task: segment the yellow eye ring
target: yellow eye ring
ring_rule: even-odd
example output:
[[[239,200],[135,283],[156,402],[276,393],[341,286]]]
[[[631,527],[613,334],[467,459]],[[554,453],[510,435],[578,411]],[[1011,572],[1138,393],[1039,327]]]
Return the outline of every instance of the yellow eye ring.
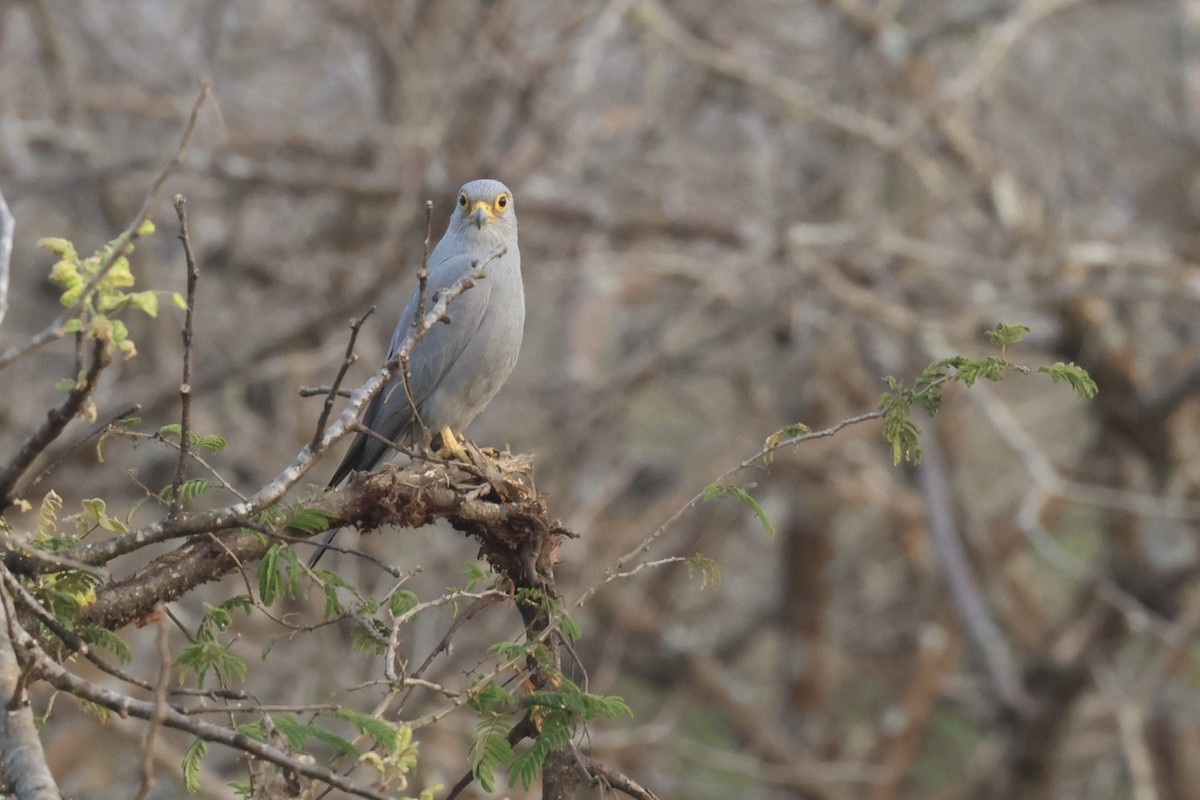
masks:
[[[496,207],[502,210],[508,207],[509,200],[509,196],[505,193],[501,193],[497,198],[495,202]]]
[[[465,209],[468,205],[468,198],[465,192],[461,192],[459,196],[458,203],[460,207]]]

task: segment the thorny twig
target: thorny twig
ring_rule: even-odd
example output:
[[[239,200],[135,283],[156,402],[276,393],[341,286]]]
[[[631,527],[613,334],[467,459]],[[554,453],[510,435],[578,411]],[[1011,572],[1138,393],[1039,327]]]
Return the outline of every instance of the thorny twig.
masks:
[[[413,321],[413,328],[417,328],[417,321],[423,317],[428,298],[429,260],[431,250],[433,201],[427,200],[425,204],[426,214],[426,233],[423,245],[423,251],[422,262],[417,274],[418,282],[417,312]],[[404,391],[411,410],[413,418],[422,429],[423,437],[428,438],[428,431],[421,417],[420,411],[411,390],[411,376],[409,364],[409,357],[407,355],[401,359],[401,374]]]
[[[199,276],[199,270],[194,259],[188,230],[185,198],[179,193],[173,199],[180,226],[179,238],[183,247],[187,272],[185,321],[181,332],[183,345],[182,366],[182,381],[179,388],[181,405],[179,455],[173,485],[172,500],[169,516],[174,517],[180,513],[182,506],[182,488],[187,460],[190,449],[190,422],[193,326],[196,286]]]
[[[318,446],[323,435],[334,405],[334,400],[341,392],[341,385],[349,369],[358,359],[355,349],[357,339],[362,326],[367,319],[373,314],[376,308],[373,304],[361,317],[351,319],[349,325],[351,332],[347,345],[343,361],[335,378],[327,393],[311,444],[314,448]]]

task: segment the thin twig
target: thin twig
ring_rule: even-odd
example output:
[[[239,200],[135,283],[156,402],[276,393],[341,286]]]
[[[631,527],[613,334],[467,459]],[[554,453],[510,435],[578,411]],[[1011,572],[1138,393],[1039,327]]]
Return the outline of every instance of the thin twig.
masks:
[[[91,365],[82,379],[68,394],[59,406],[50,410],[41,426],[24,440],[14,456],[0,472],[0,514],[16,500],[12,490],[16,483],[32,463],[60,434],[79,411],[94,388],[99,374],[111,362],[111,354],[105,341],[97,339],[94,344]]]
[[[110,253],[74,303],[63,311],[53,323],[29,339],[0,353],[0,371],[16,360],[51,342],[60,339],[65,333],[64,327],[68,321],[78,316],[91,301],[96,289],[115,263],[126,254],[141,234],[141,229],[149,214],[165,181],[182,163],[193,133],[200,109],[211,96],[211,82],[206,80],[201,83],[201,91],[191,111],[188,122],[172,159],[159,173],[145,197],[142,205],[129,226],[113,243]]]
[[[153,761],[155,741],[166,715],[167,701],[167,688],[172,661],[169,646],[169,622],[165,615],[160,613],[158,619],[156,642],[160,661],[159,677],[155,687],[154,698],[154,712],[143,742],[142,771],[141,785],[134,800],[145,800],[154,784]]]
[[[418,281],[418,301],[417,312],[413,319],[412,328],[417,328],[419,320],[423,318],[427,302],[428,292],[428,280],[429,276],[428,265],[432,232],[432,222],[433,204],[432,200],[427,200],[425,204],[426,216],[426,233],[423,246],[423,256],[421,266],[417,273]]]
[[[44,480],[85,444],[98,436],[102,436],[112,430],[117,423],[141,411],[141,405],[133,404],[107,418],[104,422],[99,424],[91,431],[70,445],[62,452],[33,479],[26,485],[21,486],[16,492],[17,496],[24,496]]]
[[[1,190],[0,192],[0,325],[2,325],[7,311],[11,254],[12,250],[15,221]]]
[[[457,604],[461,599],[470,598],[474,601],[467,611],[477,606],[482,607],[499,600],[504,600],[508,598],[507,594],[498,590],[487,590],[480,593],[464,591],[453,591],[434,600],[417,604],[400,615],[394,617],[388,644],[389,657],[385,663],[385,677],[392,682],[401,680],[395,671],[393,657],[399,645],[401,627],[408,623],[417,615],[426,610],[448,604]],[[457,627],[457,619],[451,629]],[[419,670],[415,675],[419,678],[419,673],[424,670]]]
[[[193,327],[196,287],[200,273],[193,256],[187,222],[185,197],[178,193],[173,200],[180,226],[179,237],[184,251],[187,274],[185,322],[181,332],[183,348],[182,365],[182,379],[179,390],[180,396],[180,428],[179,451],[175,476],[172,486],[172,504],[167,516],[176,517],[182,509],[182,488],[187,460],[190,450],[190,422]]]
[[[323,435],[334,405],[334,398],[340,394],[340,387],[349,369],[358,359],[355,349],[357,339],[362,326],[367,319],[374,313],[377,307],[373,305],[360,317],[351,319],[349,325],[351,332],[347,345],[344,358],[332,384],[327,393],[311,444],[314,448],[318,446]]]
[[[431,250],[433,201],[428,199],[425,204],[426,216],[426,233],[423,245],[423,255],[421,265],[418,271],[418,286],[417,311],[412,324],[414,331],[418,326],[418,320],[423,318],[428,298],[428,283],[429,275],[428,264]],[[406,354],[401,360],[401,374],[403,387],[413,418],[421,428],[423,438],[428,440],[429,432],[421,416],[420,411],[411,390],[411,376],[409,358]]]
[[[722,484],[732,476],[763,461],[777,450],[792,447],[811,440],[830,437],[847,427],[883,417],[882,412],[873,411],[845,419],[826,429],[807,432],[794,436],[769,440],[759,451],[718,475],[709,485]],[[630,563],[643,554],[687,513],[705,500],[707,487],[695,495],[635,547],[617,560],[615,564],[607,570],[604,578],[588,587],[576,603],[575,608],[580,607],[601,588],[624,573]]]
[[[583,767],[590,776],[592,785],[601,784],[610,788],[620,791],[636,800],[658,800],[657,795],[653,792],[643,787],[624,774],[611,768],[591,757],[577,754]]]
[[[311,387],[301,387],[297,390],[298,394],[301,398],[307,398],[317,396],[326,396],[332,394],[339,397],[348,398],[352,395],[352,389],[338,388],[335,392],[331,385],[319,385]]]

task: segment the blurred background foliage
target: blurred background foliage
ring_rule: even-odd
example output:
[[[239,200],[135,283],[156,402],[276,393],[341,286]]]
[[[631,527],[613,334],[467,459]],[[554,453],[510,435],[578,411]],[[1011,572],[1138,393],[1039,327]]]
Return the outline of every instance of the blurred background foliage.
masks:
[[[181,291],[185,279],[169,196],[184,193],[200,268],[192,429],[229,438],[218,468],[246,492],[275,474],[311,435],[320,404],[295,390],[331,380],[347,340],[347,319],[379,304],[360,341],[359,380],[378,364],[420,258],[425,199],[433,199],[436,240],[461,182],[492,175],[515,190],[529,311],[524,350],[511,382],[470,431],[474,440],[535,454],[538,486],[577,539],[563,548],[559,584],[571,597],[717,475],[789,422],[822,426],[875,407],[886,374],[910,377],[937,356],[990,351],[982,332],[1001,320],[1033,328],[1016,361],[1076,360],[1100,383],[1094,402],[1032,378],[948,394],[945,411],[926,425],[924,466],[896,469],[876,426],[865,425],[777,456],[753,489],[779,533],[769,540],[746,507],[731,501],[708,502],[669,533],[657,554],[715,557],[725,580],[712,589],[682,568],[665,568],[603,590],[579,617],[591,691],[625,695],[638,717],[594,726],[585,744],[664,798],[1200,798],[1200,703],[1197,696],[1200,275],[1197,258],[1200,7],[1195,0],[625,0],[561,3],[538,0],[209,0],[12,0],[0,3],[0,183],[18,222],[4,348],[48,324],[58,306],[38,237],[66,236],[88,253],[123,230],[176,141],[202,78],[214,84],[188,157],[152,214],[160,228],[132,257],[139,287]],[[281,638],[248,687],[261,700],[310,704],[380,674],[378,658],[351,654],[345,629],[295,634],[258,618],[236,622],[237,646],[252,662],[270,634]],[[52,766],[68,795],[124,798],[136,781],[141,725],[115,719],[103,730],[62,703],[46,737]],[[130,319],[139,355],[107,370],[95,399],[101,416],[134,401],[154,428],[177,417],[181,312],[164,302],[158,319]],[[71,455],[52,481],[70,509],[96,495],[118,510],[171,480],[172,451],[116,445]],[[409,586],[426,598],[457,582],[475,552],[458,534],[430,529],[365,536],[360,546],[418,575]],[[74,370],[65,341],[3,372],[0,452],[8,452],[56,399],[55,382]],[[416,788],[458,779],[473,721],[464,717],[423,732]],[[512,610],[488,613],[461,629],[443,675],[468,673],[485,644],[516,634]],[[450,612],[419,617],[406,648],[419,663],[446,631]],[[205,763],[205,796],[228,797],[238,764],[214,747]],[[338,555],[333,565],[369,587],[382,580],[369,562]],[[161,736],[162,775],[175,772],[187,738]],[[244,590],[236,575],[203,595],[211,600]],[[175,605],[189,625],[202,614],[196,595]],[[138,652],[152,653],[152,631],[131,631]],[[367,691],[337,697],[369,709]],[[157,797],[181,791],[164,778]]]

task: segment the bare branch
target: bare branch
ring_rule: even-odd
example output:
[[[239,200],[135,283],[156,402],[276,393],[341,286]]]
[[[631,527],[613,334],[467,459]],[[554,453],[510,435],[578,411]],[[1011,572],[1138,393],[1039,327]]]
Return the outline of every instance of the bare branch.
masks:
[[[154,784],[153,759],[156,738],[166,716],[167,702],[167,687],[172,663],[169,646],[168,635],[170,629],[166,614],[160,614],[158,624],[156,640],[159,657],[159,677],[154,689],[154,712],[143,742],[142,773],[141,785],[134,800],[145,800]]]
[[[14,218],[6,202],[2,192],[0,192],[0,325],[2,325],[8,308],[8,296],[11,256],[15,223]]]
[[[676,511],[663,523],[631,550],[617,560],[606,572],[604,577],[590,585],[577,600],[573,608],[579,608],[605,585],[624,574],[631,562],[645,553],[671,528],[684,516],[704,500],[707,490],[701,490]],[[882,412],[875,411],[848,418],[826,429],[801,433],[794,436],[773,437],[756,453],[718,475],[712,483],[723,483],[738,472],[765,461],[774,451],[795,446],[804,442],[832,436],[847,427],[883,417]]]
[[[60,800],[60,794],[47,764],[25,688],[22,666],[17,657],[14,647],[14,639],[17,632],[23,633],[19,627],[11,600],[6,590],[0,587],[0,713],[3,717],[0,727],[0,765],[15,791],[15,796],[21,800]]]
[[[90,432],[83,436],[59,453],[50,464],[45,467],[37,476],[17,490],[17,496],[24,496],[44,480],[67,459],[77,452],[79,448],[88,442],[113,430],[117,423],[141,411],[141,405],[133,404],[111,415],[103,422],[96,425]]]
[[[424,241],[422,262],[418,272],[418,302],[417,311],[412,324],[414,331],[418,326],[418,322],[424,315],[428,297],[428,265],[432,235],[432,221],[433,203],[431,199],[425,202],[426,218],[426,233]],[[401,358],[401,374],[403,387],[413,418],[420,428],[424,439],[428,439],[429,433],[411,390],[411,376],[408,355]]]
[[[16,499],[12,492],[14,486],[31,464],[60,434],[79,411],[94,388],[99,374],[112,361],[106,342],[97,339],[94,345],[91,365],[81,381],[71,390],[61,404],[48,412],[46,421],[23,442],[15,455],[0,471],[0,513],[7,509]]]
[[[341,384],[350,367],[357,361],[357,356],[354,351],[358,335],[364,322],[374,313],[377,307],[373,305],[360,317],[351,319],[349,324],[351,331],[344,358],[333,383],[327,392],[321,415],[318,420],[315,433],[311,443],[313,447],[318,447],[334,405],[334,398],[341,394]]]
[[[172,486],[173,490],[169,517],[176,517],[182,509],[182,488],[190,446],[190,424],[193,326],[196,286],[199,276],[199,271],[194,259],[187,225],[186,202],[183,194],[177,194],[173,200],[180,226],[180,239],[184,250],[187,275],[185,321],[181,334],[183,347],[182,368],[182,380],[179,388],[180,398],[180,430],[179,451],[175,476]]]
[[[591,757],[580,754],[581,763],[589,774],[593,785],[599,784],[619,791],[637,800],[658,800],[657,796],[651,791],[643,787],[624,774],[611,768]]]

